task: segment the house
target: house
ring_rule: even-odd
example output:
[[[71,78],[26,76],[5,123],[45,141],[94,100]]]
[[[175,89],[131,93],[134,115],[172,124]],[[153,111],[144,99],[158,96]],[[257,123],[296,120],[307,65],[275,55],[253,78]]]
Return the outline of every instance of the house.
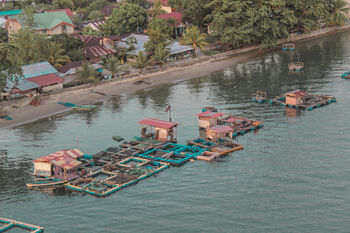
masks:
[[[133,33],[123,38],[117,43],[117,47],[126,48],[130,47],[126,44],[127,38],[132,37],[136,38],[136,44],[132,45],[136,48],[135,49],[127,53],[130,55],[132,55],[136,56],[140,51],[144,52],[145,51],[144,44],[149,40],[149,36],[144,34]],[[192,57],[194,53],[194,49],[190,46],[187,46],[179,44],[179,42],[173,42],[168,46],[168,50],[170,55],[170,60],[174,60]]]
[[[19,14],[23,11],[21,10],[10,10],[6,11],[0,11],[0,17],[4,17],[6,19],[10,16],[20,15]]]
[[[67,16],[70,17],[74,15],[72,11],[70,11],[72,10],[68,8],[66,9],[62,9],[48,10],[45,12],[66,12]]]
[[[34,20],[35,24],[34,29],[35,30],[48,35],[60,34],[65,33],[70,34],[74,33],[74,27],[75,27],[65,11],[60,11],[56,12],[50,12],[38,13],[34,14]],[[23,19],[22,15],[12,16],[8,17],[6,25],[7,30],[9,35],[16,33],[22,28],[25,27],[24,19]]]
[[[180,12],[173,12],[171,13],[163,14],[156,17],[161,18],[169,22],[173,29],[173,34],[172,36],[175,40],[176,39],[183,36],[185,32],[187,27],[188,27],[187,23],[184,23],[182,19],[183,18],[183,14]]]
[[[230,126],[226,125],[219,125],[209,128],[206,130],[207,134],[207,138],[212,140],[216,141],[220,139],[232,138],[232,134],[233,130]]]
[[[219,122],[219,117],[221,117],[226,114],[222,113],[221,113],[209,111],[204,111],[206,112],[202,112],[198,114],[197,113],[199,126],[201,128],[211,128],[217,126]]]
[[[13,97],[19,97],[28,94],[33,94],[52,91],[52,90],[61,89],[63,88],[63,78],[58,76],[58,71],[51,65],[46,61],[43,62],[27,65],[21,67],[23,71],[23,76],[18,78],[18,83],[12,82],[8,82],[3,90],[6,93]],[[15,80],[15,77],[12,78]]]
[[[111,14],[113,13],[114,9],[118,9],[119,7],[120,6],[111,5],[110,6],[106,6],[100,10],[104,16],[105,19],[108,19]]]
[[[286,102],[284,102],[288,105],[299,105],[303,103],[304,99],[304,98],[307,94],[308,93],[298,90],[286,94]]]
[[[86,36],[78,34],[77,34],[72,35],[72,36],[83,41],[83,48],[84,58],[91,63],[97,63],[101,61],[103,57],[114,54],[117,52],[114,48],[114,44],[115,44],[113,40],[114,38],[103,37],[91,36]]]
[[[77,177],[77,170],[82,163],[78,159],[82,157],[83,153],[78,149],[74,149],[72,150],[64,150],[45,156],[43,156],[33,161],[34,163],[34,175],[41,177],[49,177],[63,179],[67,179],[69,180]]]
[[[96,21],[92,21],[88,23],[85,27],[91,27],[93,30],[98,31],[99,31],[99,32],[103,30],[103,26],[105,22],[105,20],[94,20]]]
[[[141,132],[141,137],[166,142],[176,142],[177,138],[177,128],[178,124],[174,122],[170,122],[157,119],[150,118],[146,118],[138,123],[142,125]],[[149,133],[147,133],[147,132],[149,128]]]

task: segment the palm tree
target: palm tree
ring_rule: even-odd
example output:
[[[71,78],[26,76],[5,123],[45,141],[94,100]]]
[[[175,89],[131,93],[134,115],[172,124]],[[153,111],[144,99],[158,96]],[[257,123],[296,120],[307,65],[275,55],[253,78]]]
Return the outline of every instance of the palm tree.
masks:
[[[124,71],[125,69],[125,67],[120,66],[122,65],[118,58],[114,56],[112,56],[107,58],[106,58],[103,63],[103,67],[111,72],[112,78],[114,78],[116,73],[119,71]]]
[[[332,26],[339,25],[343,26],[347,18],[346,16],[348,13],[350,9],[347,6],[347,2],[343,0],[336,0],[334,3],[334,8],[332,13],[331,14],[330,18],[330,22]]]
[[[99,81],[97,77],[97,71],[89,67],[87,62],[85,62],[81,65],[83,66],[77,71],[78,79],[83,83],[97,83]]]
[[[162,66],[167,63],[168,59],[169,59],[170,55],[167,49],[163,47],[163,45],[162,44],[158,44],[155,49],[154,56],[153,54],[152,58],[160,67],[162,70]]]
[[[66,63],[71,61],[69,56],[65,55],[65,50],[63,49],[61,44],[56,42],[49,42],[47,46],[47,56],[46,58],[50,64],[57,68],[62,66],[62,63]]]
[[[200,33],[200,31],[198,27],[197,26],[193,26],[189,28],[188,28],[185,35],[184,36],[180,41],[182,44],[187,45],[191,45],[195,51],[195,55],[198,55],[196,54],[198,47],[202,52],[203,50],[205,48],[203,47],[208,45],[209,44],[205,41],[207,37],[207,35],[203,33]]]
[[[135,58],[136,62],[133,66],[138,69],[139,69],[141,74],[142,74],[143,70],[143,69],[147,67],[149,62],[147,58],[147,57],[144,52],[140,51],[138,52],[138,56]]]

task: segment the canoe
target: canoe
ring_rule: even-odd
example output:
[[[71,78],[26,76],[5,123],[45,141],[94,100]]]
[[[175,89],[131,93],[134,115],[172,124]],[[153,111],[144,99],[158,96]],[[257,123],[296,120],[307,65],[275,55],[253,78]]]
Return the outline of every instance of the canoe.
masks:
[[[73,107],[74,109],[81,110],[88,110],[93,108],[97,108],[96,107],[95,105],[80,105],[82,106],[77,105]]]
[[[69,181],[66,180],[54,179],[47,179],[49,180],[41,181],[33,183],[26,184],[26,186],[31,188],[40,187],[44,187],[57,186],[65,184],[65,183]]]

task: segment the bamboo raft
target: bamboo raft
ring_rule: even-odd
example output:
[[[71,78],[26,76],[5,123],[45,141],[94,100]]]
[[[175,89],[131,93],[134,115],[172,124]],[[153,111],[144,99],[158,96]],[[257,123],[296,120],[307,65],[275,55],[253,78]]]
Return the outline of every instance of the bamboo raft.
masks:
[[[44,232],[44,228],[39,226],[37,226],[30,224],[25,223],[0,217],[0,223],[2,223],[2,225],[0,225],[0,232],[3,232],[10,231],[17,228],[17,229],[19,228],[25,230],[26,232],[29,231],[33,233],[40,233]]]
[[[290,43],[286,43],[282,45],[282,50],[285,51],[294,51],[295,49],[295,43],[291,42]]]
[[[316,108],[322,107],[332,103],[336,103],[336,99],[334,96],[322,95],[313,95],[306,93],[302,97],[300,102],[296,103],[289,103],[288,100],[289,96],[285,96],[289,94],[288,92],[286,95],[269,100],[270,104],[278,105],[295,108],[298,109],[308,110],[312,110]]]
[[[291,62],[288,66],[289,70],[292,71],[301,71],[304,67],[304,63],[302,62]]]

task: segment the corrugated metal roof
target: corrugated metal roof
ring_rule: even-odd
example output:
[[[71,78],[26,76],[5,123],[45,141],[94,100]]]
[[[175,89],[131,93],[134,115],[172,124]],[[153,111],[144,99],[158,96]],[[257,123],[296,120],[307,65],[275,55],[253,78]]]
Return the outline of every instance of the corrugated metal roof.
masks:
[[[64,159],[67,161],[69,161],[77,158],[83,156],[83,153],[78,149],[75,149],[71,150],[65,150],[59,151],[49,155],[43,156],[33,161],[36,162],[47,162],[47,163],[51,162],[55,160],[59,160]]]
[[[294,94],[296,96],[303,96],[307,95],[307,93],[299,90],[296,91],[294,91],[286,94]]]
[[[157,119],[150,118],[146,118],[139,122],[139,124],[162,128],[169,129],[174,127],[177,126],[177,123],[173,122],[170,122]]]
[[[209,130],[214,132],[217,133],[228,133],[234,130],[229,126],[225,125],[217,125],[219,126],[215,126],[209,129]]]
[[[200,117],[202,116],[216,118],[220,117],[226,114],[222,113],[220,113],[208,111],[205,111],[207,112],[203,112],[196,115]]]
[[[57,74],[58,72],[53,66],[46,61],[43,62],[22,66],[23,72],[23,78],[25,79],[37,76],[48,74]]]
[[[62,12],[62,11],[66,12],[66,13],[69,17],[72,16],[73,16],[73,11],[72,13],[71,9],[67,8],[68,9],[59,9],[51,10],[47,10],[47,12]]]
[[[60,77],[54,74],[46,74],[48,75],[43,75],[30,78],[26,79],[27,80],[41,87],[42,87],[64,82],[63,81],[63,78]]]
[[[83,57],[87,58],[100,57],[115,54],[117,51],[113,49],[109,49],[106,47],[102,45],[98,46],[92,46],[84,48],[84,52],[85,56]]]
[[[5,16],[16,15],[20,14],[22,10],[9,10],[7,11],[0,11],[0,16]]]

